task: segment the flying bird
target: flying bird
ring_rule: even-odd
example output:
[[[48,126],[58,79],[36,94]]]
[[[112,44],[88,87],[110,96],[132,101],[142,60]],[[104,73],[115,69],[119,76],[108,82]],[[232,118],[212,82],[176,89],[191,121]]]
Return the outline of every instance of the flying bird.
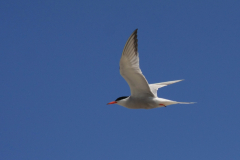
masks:
[[[131,109],[149,109],[161,107],[165,107],[169,105],[176,104],[191,104],[195,102],[179,102],[166,99],[157,97],[157,90],[162,87],[175,83],[182,81],[183,80],[178,80],[158,83],[152,84],[148,84],[148,83],[139,66],[139,60],[138,45],[137,32],[137,28],[130,36],[127,41],[124,47],[120,61],[120,73],[122,77],[126,80],[129,86],[131,91],[131,95],[129,96],[123,96],[118,98],[114,101],[107,103],[110,104],[117,104],[124,107]]]

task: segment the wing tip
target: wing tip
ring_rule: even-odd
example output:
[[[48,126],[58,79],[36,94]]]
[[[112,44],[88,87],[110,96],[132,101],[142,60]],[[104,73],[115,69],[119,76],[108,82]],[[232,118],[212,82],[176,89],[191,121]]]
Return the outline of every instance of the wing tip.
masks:
[[[138,28],[134,30],[130,37],[133,36],[137,36],[137,34]]]
[[[122,54],[123,55],[126,53],[124,52],[134,51],[133,54],[134,52],[135,56],[138,56],[138,43],[137,34],[138,28],[134,30],[128,39],[124,47]]]

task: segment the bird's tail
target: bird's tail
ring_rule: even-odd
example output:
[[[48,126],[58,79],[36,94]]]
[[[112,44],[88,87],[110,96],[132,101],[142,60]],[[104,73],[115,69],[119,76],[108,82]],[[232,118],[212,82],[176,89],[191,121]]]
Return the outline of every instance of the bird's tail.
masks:
[[[197,102],[195,102],[176,102],[179,104],[193,104]]]

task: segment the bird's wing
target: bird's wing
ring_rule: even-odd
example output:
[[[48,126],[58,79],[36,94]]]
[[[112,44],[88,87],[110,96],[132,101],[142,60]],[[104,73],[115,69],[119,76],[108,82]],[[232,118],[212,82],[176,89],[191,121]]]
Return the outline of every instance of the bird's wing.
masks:
[[[150,89],[147,81],[142,73],[140,68],[139,67],[138,45],[137,32],[137,28],[131,35],[127,41],[123,50],[121,59],[120,60],[120,73],[122,76],[127,82],[130,88],[132,97],[133,96],[142,96],[146,95],[150,96],[154,96]]]
[[[150,89],[155,96],[157,96],[157,90],[160,88],[164,87],[168,85],[182,81],[184,80],[176,80],[174,81],[170,81],[158,83],[153,84],[149,84]]]

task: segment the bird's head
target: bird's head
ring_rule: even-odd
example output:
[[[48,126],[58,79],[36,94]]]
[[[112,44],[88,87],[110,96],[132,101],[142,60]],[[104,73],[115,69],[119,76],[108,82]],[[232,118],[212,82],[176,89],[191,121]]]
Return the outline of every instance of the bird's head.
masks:
[[[116,99],[117,100],[107,103],[107,105],[111,104],[115,104],[124,105],[126,101],[129,96],[123,96]]]

